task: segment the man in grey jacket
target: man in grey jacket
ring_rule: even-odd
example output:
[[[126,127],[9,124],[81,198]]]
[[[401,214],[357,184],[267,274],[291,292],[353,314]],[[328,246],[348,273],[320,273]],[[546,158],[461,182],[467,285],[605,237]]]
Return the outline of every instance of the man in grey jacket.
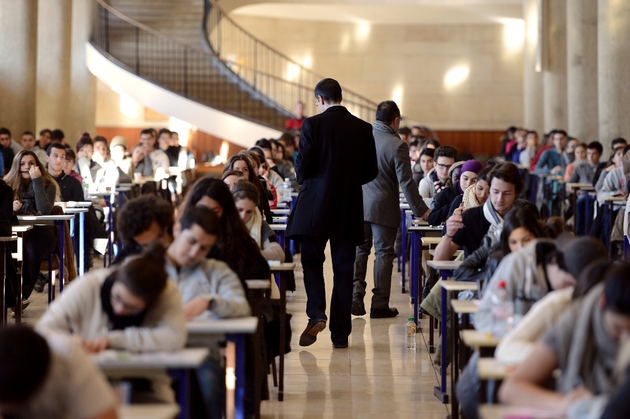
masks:
[[[413,181],[408,146],[397,134],[401,119],[399,107],[392,101],[384,101],[377,106],[376,121],[373,125],[373,135],[376,143],[378,174],[376,178],[363,186],[364,242],[357,247],[354,273],[352,314],[358,316],[366,314],[363,300],[366,292],[366,276],[367,262],[373,239],[375,248],[374,283],[370,318],[388,318],[398,316],[398,309],[389,307],[393,261],[395,257],[394,245],[398,228],[401,222],[401,215],[399,207],[399,184],[415,216],[422,217],[425,221],[431,211],[426,205],[420,196],[417,188]]]

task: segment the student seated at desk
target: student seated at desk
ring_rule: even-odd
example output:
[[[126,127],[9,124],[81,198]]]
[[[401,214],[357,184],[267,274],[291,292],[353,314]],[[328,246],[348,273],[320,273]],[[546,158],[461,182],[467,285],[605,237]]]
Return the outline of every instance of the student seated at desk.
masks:
[[[529,312],[501,340],[495,351],[495,359],[507,365],[516,365],[521,363],[536,346],[536,342],[548,332],[571,303],[580,299],[604,278],[606,271],[611,265],[607,259],[598,259],[587,266],[578,276],[576,286],[550,292],[544,297],[533,305]],[[457,396],[463,412],[470,419],[476,419],[479,403],[485,403],[477,398],[480,393],[480,385],[478,363],[479,356],[475,354],[467,364],[456,386]]]
[[[36,329],[46,336],[58,333],[76,335],[86,351],[97,353],[109,348],[136,352],[153,351],[173,351],[183,348],[186,340],[185,320],[181,304],[181,298],[176,285],[168,279],[165,269],[165,248],[155,244],[140,256],[129,258],[119,265],[105,269],[94,270],[70,284],[61,296],[53,302],[37,324]],[[165,402],[175,402],[169,378],[161,371],[148,372],[144,371],[133,375],[147,378],[150,383],[135,388],[132,397]]]
[[[234,186],[231,191],[235,202],[236,208],[250,235],[256,242],[266,260],[275,260],[283,262],[285,258],[285,254],[283,250],[276,240],[276,235],[263,218],[257,206],[260,200],[260,196],[256,187],[251,183],[244,180],[239,180]]]
[[[60,194],[58,185],[48,173],[43,165],[32,151],[22,150],[16,156],[9,172],[4,179],[14,192],[13,215],[50,215],[55,202],[60,200]],[[36,226],[29,232],[25,234],[24,243],[25,251],[23,265],[23,277],[22,296],[25,300],[29,298],[37,282],[42,261],[57,248],[57,239],[52,226]],[[43,283],[40,289],[43,290]]]
[[[504,382],[499,391],[499,400],[505,404],[570,411],[573,404],[594,395],[611,395],[616,389],[618,385],[614,372],[620,339],[630,333],[630,264],[615,265],[608,271],[603,283],[596,286],[582,299],[573,303],[563,314],[553,328],[536,346],[525,360]],[[562,373],[556,383],[556,392],[543,387],[558,367]]]
[[[119,263],[129,256],[141,253],[143,249],[154,243],[159,243],[167,247],[173,240],[174,213],[172,206],[165,201],[157,198],[153,195],[143,195],[127,202],[118,213],[116,227],[123,244],[123,248],[119,250],[113,263]]]
[[[0,417],[16,419],[32,419],[36,418],[57,419],[117,419],[116,407],[117,403],[115,395],[102,373],[75,342],[61,335],[49,336],[48,341],[28,327],[9,327],[0,331]]]
[[[239,277],[244,285],[245,279],[258,279],[271,277],[268,263],[262,255],[259,247],[249,234],[236,208],[233,197],[227,185],[220,180],[207,176],[194,183],[186,198],[181,213],[185,213],[188,208],[194,206],[203,206],[213,210],[220,220],[220,232],[216,244],[206,257],[224,261]]]
[[[216,243],[219,232],[219,220],[215,213],[204,207],[191,207],[187,211],[174,226],[174,240],[167,250],[166,269],[170,277],[177,285],[180,291],[185,315],[189,321],[199,316],[219,318],[243,317],[250,314],[250,307],[243,288],[237,275],[223,262],[213,259],[205,259],[205,256]],[[216,335],[200,338],[192,338],[187,342],[191,346],[201,346],[210,348],[210,358],[196,371],[204,401],[207,417],[221,418],[225,401],[225,375],[219,350],[219,342],[223,340],[223,336]]]

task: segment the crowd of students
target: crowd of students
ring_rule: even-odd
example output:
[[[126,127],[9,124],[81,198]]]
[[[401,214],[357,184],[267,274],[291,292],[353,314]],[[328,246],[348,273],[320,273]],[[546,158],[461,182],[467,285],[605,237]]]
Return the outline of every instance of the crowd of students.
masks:
[[[400,140],[408,142],[414,186],[429,207],[428,223],[443,226],[443,239],[434,251],[434,260],[450,260],[462,248],[464,260],[453,276],[458,280],[479,282],[478,292],[460,294],[460,298],[481,300],[473,325],[480,331],[491,331],[493,322],[491,292],[501,283],[514,306],[515,325],[504,338],[495,356],[520,365],[499,389],[499,399],[507,404],[559,409],[573,417],[614,418],[626,409],[629,381],[623,375],[629,366],[630,302],[629,264],[611,261],[606,245],[610,238],[604,232],[615,219],[607,219],[602,207],[592,212],[581,194],[564,219],[544,210],[540,202],[528,201],[533,175],[552,174],[568,182],[592,184],[601,203],[606,196],[627,196],[628,147],[623,139],[614,139],[609,162],[599,163],[604,149],[598,142],[580,143],[559,129],[546,134],[541,146],[536,132],[510,127],[502,144],[502,157],[486,162],[463,159],[455,148],[438,143],[427,128],[399,129]],[[253,308],[247,298],[246,280],[270,278],[269,261],[291,260],[292,255],[280,245],[270,225],[286,179],[297,189],[292,151],[300,147],[290,133],[277,140],[261,139],[253,147],[228,158],[221,179],[205,176],[191,185],[180,204],[150,192],[127,202],[117,213],[117,232],[123,244],[110,268],[88,271],[52,303],[34,330],[11,328],[0,331],[0,365],[12,365],[0,372],[0,414],[12,417],[37,417],[38,412],[73,412],[77,417],[114,418],[116,401],[102,376],[84,355],[111,348],[135,351],[176,350],[188,345],[209,347],[211,356],[195,372],[200,416],[223,417],[225,394],[220,336],[186,341],[186,322],[201,315],[222,318],[248,316]],[[84,200],[87,192],[143,178],[168,178],[169,166],[190,167],[192,157],[169,130],[142,130],[140,144],[127,154],[127,141],[120,136],[111,140],[83,134],[76,144],[76,154],[56,135],[42,131],[37,145],[31,132],[24,134],[0,184],[0,233],[8,235],[17,214],[50,214],[56,201]],[[28,299],[33,289],[44,289],[39,272],[42,260],[57,247],[53,229],[38,226],[25,236],[23,299]],[[129,371],[113,379],[125,379],[131,375],[133,401],[175,401],[167,374]],[[474,356],[465,368],[456,389],[465,417],[477,417],[479,387]],[[442,313],[439,282],[425,292],[421,308],[438,319]],[[88,241],[98,236],[103,220],[94,212],[93,226],[88,222]],[[570,219],[594,215],[591,230],[586,232]],[[64,374],[75,379],[67,388],[50,384]],[[1,151],[12,150],[13,140],[3,141],[7,129],[0,129]],[[9,266],[7,291],[11,291],[17,274],[14,266]],[[252,388],[245,399],[249,415],[255,410]],[[265,353],[248,341],[250,360]],[[545,387],[555,369],[561,369],[554,387]],[[618,204],[612,217],[623,217],[625,204]],[[25,380],[17,389],[6,384],[14,380]],[[92,200],[97,211],[105,207],[103,201]],[[98,403],[85,403],[93,394],[99,394]],[[10,347],[29,348],[18,355]],[[8,292],[7,305],[15,298]],[[290,129],[300,129],[294,120]]]
[[[502,158],[488,162],[486,168],[472,159],[456,167],[457,153],[452,147],[437,145],[424,139],[411,140],[410,154],[421,194],[431,206],[430,223],[438,225],[444,222],[443,238],[435,250],[434,260],[449,260],[457,249],[463,249],[463,261],[453,275],[456,280],[478,282],[478,292],[461,292],[459,299],[480,299],[479,309],[474,316],[474,328],[485,333],[494,333],[493,296],[499,286],[514,306],[513,327],[502,340],[495,355],[500,361],[519,365],[498,390],[499,400],[505,404],[547,409],[572,418],[621,418],[627,410],[628,381],[625,377],[630,347],[630,291],[627,280],[630,267],[613,244],[623,239],[628,224],[624,200],[616,201],[612,218],[604,207],[604,198],[612,196],[627,197],[627,179],[630,157],[625,157],[629,147],[623,138],[613,139],[610,160],[600,162],[604,149],[599,142],[581,143],[562,130],[554,130],[544,136],[543,144],[539,145],[537,132],[514,127],[508,129],[502,143]],[[476,418],[481,403],[476,353],[469,359],[457,384],[456,392],[465,418]],[[566,196],[558,192],[567,183],[591,184],[597,198],[589,200],[584,191],[577,195],[574,209],[567,198],[569,210],[563,213],[558,210]],[[421,309],[437,319],[441,316],[441,286],[440,282],[425,291]],[[531,188],[547,186],[551,191],[551,211],[540,200],[528,201]],[[610,223],[616,223],[619,231],[617,237],[609,235]],[[586,216],[591,223],[591,230],[584,229]],[[614,249],[609,256],[607,246],[611,239]],[[536,175],[553,175],[536,181]],[[567,187],[567,195],[576,192]],[[438,355],[433,361],[439,365]]]

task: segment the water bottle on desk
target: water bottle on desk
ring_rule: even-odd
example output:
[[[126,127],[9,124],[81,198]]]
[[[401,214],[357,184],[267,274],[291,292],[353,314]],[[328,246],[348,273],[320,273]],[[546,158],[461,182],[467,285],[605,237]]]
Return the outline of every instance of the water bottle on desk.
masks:
[[[82,183],[82,187],[84,195],[84,199],[87,201],[90,201],[89,183],[84,179]]]
[[[514,304],[508,297],[506,289],[506,283],[504,280],[500,280],[494,289],[488,291],[492,293],[491,298],[492,306],[491,310],[492,318],[492,334],[496,337],[503,337],[509,332],[512,326],[514,318]]]
[[[406,325],[407,347],[407,349],[416,351],[416,325],[413,317],[409,317],[407,322]]]
[[[291,201],[291,190],[292,192],[291,184],[289,178],[285,178],[283,183],[282,192],[282,200],[283,202],[287,202]]]

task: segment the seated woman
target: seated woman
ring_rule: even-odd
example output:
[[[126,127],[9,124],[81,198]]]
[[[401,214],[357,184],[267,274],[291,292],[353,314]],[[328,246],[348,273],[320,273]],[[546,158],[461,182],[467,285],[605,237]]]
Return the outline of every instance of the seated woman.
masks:
[[[240,180],[246,180],[248,179],[244,176],[242,171],[238,170],[228,170],[223,173],[222,177],[222,181],[228,186],[230,190],[232,190],[235,184]]]
[[[617,384],[613,373],[620,340],[630,332],[630,264],[615,265],[608,271],[603,283],[596,286],[582,299],[573,303],[562,315],[556,324],[534,348],[523,362],[504,382],[499,391],[499,400],[505,404],[566,411],[576,402],[583,398],[601,394],[610,395],[615,391]],[[548,390],[544,386],[557,368],[562,372],[556,383],[556,390]]]
[[[97,353],[109,348],[137,352],[160,351],[173,351],[183,348],[186,341],[185,321],[179,293],[175,284],[169,280],[165,268],[165,249],[157,244],[138,257],[129,257],[122,264],[105,269],[92,270],[81,278],[71,283],[64,292],[63,297],[55,300],[37,324],[36,329],[46,337],[56,333],[76,335],[87,352]],[[126,376],[146,378],[150,380],[150,391],[144,395],[139,385],[134,391],[138,396],[165,402],[175,402],[169,379],[164,372],[148,372],[144,370],[135,374],[130,371],[125,371]]]
[[[536,346],[536,341],[545,335],[553,326],[557,320],[573,301],[579,300],[604,278],[606,272],[612,264],[606,259],[599,259],[589,264],[578,276],[576,286],[551,292],[533,305],[531,309],[515,327],[502,339],[495,351],[495,358],[504,363],[513,365],[521,363]],[[478,355],[473,355],[460,377],[456,388],[458,400],[460,400],[462,409],[467,418],[473,419],[478,417],[477,412],[480,401],[477,396],[480,392],[480,384],[477,365]]]
[[[478,173],[477,181],[464,190],[464,193],[456,197],[453,201],[449,210],[447,218],[454,214],[457,209],[461,207],[460,212],[483,205],[489,197],[490,191],[490,187],[488,183],[488,175],[494,166],[494,163],[489,162],[488,166]]]
[[[10,170],[4,179],[13,191],[13,215],[50,215],[55,202],[62,200],[58,185],[32,151],[22,150],[15,156]],[[24,246],[26,250],[23,262],[23,275],[22,298],[26,301],[30,296],[37,281],[42,261],[56,249],[57,245],[56,235],[52,226],[36,226],[24,235]],[[43,281],[38,287],[39,292],[43,291]]]
[[[206,257],[224,261],[239,277],[243,282],[247,279],[258,279],[271,277],[268,263],[261,253],[259,246],[251,237],[236,208],[233,197],[228,187],[220,180],[207,176],[197,181],[191,188],[185,200],[180,214],[185,213],[187,208],[194,206],[204,206],[214,211],[220,219],[220,233],[216,244]],[[234,160],[240,162],[245,160]]]
[[[445,222],[448,217],[449,211],[453,202],[457,197],[462,195],[466,189],[477,181],[477,177],[479,173],[483,169],[483,165],[475,160],[468,160],[462,164],[459,171],[459,175],[452,185],[442,190],[432,201],[432,210],[427,220],[430,225],[440,225]],[[454,164],[451,170],[457,170]]]
[[[237,211],[249,232],[250,236],[254,239],[260,248],[262,254],[266,260],[275,260],[283,262],[285,258],[284,250],[276,241],[276,235],[274,232],[263,218],[257,206],[260,199],[257,188],[248,181],[240,180],[235,185],[232,191]]]
[[[228,159],[224,167],[224,172],[230,170],[240,170],[249,182],[253,183],[258,189],[261,196],[268,196],[269,194],[265,183],[264,186],[257,174],[258,165],[249,154],[244,152],[234,155]],[[262,214],[268,223],[272,223],[272,214],[269,205],[268,200],[262,200],[260,208]]]

